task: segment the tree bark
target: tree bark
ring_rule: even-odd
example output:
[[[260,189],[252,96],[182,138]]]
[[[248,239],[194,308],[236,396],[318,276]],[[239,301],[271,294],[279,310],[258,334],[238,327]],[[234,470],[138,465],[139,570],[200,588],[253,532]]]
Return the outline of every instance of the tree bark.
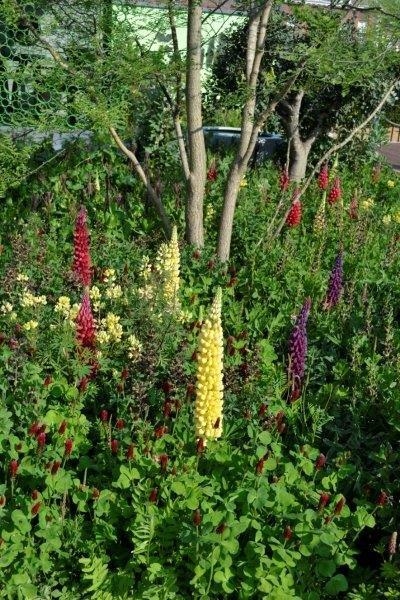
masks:
[[[186,237],[188,242],[200,248],[204,245],[203,212],[203,206],[206,178],[206,154],[203,129],[202,112],[201,65],[201,41],[202,7],[200,0],[189,0],[188,7],[187,47],[186,68],[186,109],[188,133],[188,160],[190,173],[187,181],[188,195],[186,209]]]
[[[230,170],[225,191],[220,224],[217,255],[220,261],[225,262],[229,260],[235,208],[241,181],[246,171],[248,163],[256,144],[261,122],[255,122],[256,96],[256,90],[262,58],[264,54],[266,32],[270,14],[274,0],[267,0],[259,11],[254,13],[250,19],[247,43],[246,68],[247,98],[242,111],[241,130],[241,135],[238,149]]]

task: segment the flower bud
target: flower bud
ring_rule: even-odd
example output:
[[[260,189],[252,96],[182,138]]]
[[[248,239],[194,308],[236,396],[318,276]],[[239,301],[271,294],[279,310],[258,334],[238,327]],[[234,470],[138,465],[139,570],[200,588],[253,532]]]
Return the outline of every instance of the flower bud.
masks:
[[[158,494],[158,488],[156,487],[152,489],[149,496],[149,501],[153,503],[155,503],[157,502]]]
[[[263,471],[264,466],[264,462],[265,462],[263,458],[260,458],[257,463],[256,466],[256,473],[257,475],[261,475]]]
[[[339,516],[346,502],[346,500],[342,495],[342,497],[336,504],[334,510],[334,515]]]
[[[71,439],[67,439],[65,442],[64,446],[64,450],[65,456],[70,456],[71,453],[73,448],[73,440]]]
[[[154,429],[154,434],[157,439],[162,438],[168,431],[168,427],[164,425],[160,425]]]
[[[41,507],[41,502],[37,502],[32,506],[31,511],[32,516],[36,516],[38,513]]]
[[[36,438],[39,450],[43,449],[46,443],[46,435],[44,431],[41,431],[37,436]]]
[[[107,410],[103,409],[100,413],[100,420],[104,423],[108,422],[109,418],[109,414]]]
[[[320,453],[315,462],[315,466],[316,470],[321,470],[325,465],[326,461],[326,457],[324,454]]]
[[[199,527],[202,521],[202,516],[200,510],[201,509],[196,509],[193,513],[193,524],[197,527]]]
[[[128,460],[132,460],[134,457],[135,451],[135,447],[133,443],[131,443],[128,447],[126,453],[126,457]]]
[[[376,503],[378,506],[382,506],[386,505],[389,499],[388,495],[383,491],[381,491],[377,498]]]
[[[293,536],[293,532],[290,526],[288,525],[284,528],[283,536],[286,541],[289,541],[292,537]]]
[[[318,506],[318,511],[320,511],[329,503],[330,499],[330,494],[325,492],[324,492],[322,493],[321,493]]]
[[[226,528],[227,527],[225,523],[221,522],[217,527],[215,531],[219,534],[223,534]]]
[[[58,433],[61,435],[63,435],[65,433],[67,426],[67,421],[65,420],[63,420],[58,429]]]
[[[268,408],[268,405],[264,403],[262,403],[259,408],[258,411],[258,415],[260,418],[265,416],[266,412]]]
[[[290,180],[289,175],[287,169],[284,169],[280,172],[279,177],[279,186],[280,190],[284,192],[288,189],[290,182]]]
[[[51,468],[51,474],[53,475],[57,474],[58,471],[61,465],[61,462],[57,460],[58,461],[53,461]]]
[[[9,470],[11,478],[13,479],[15,478],[17,474],[19,469],[19,465],[18,461],[14,459],[15,460],[11,460],[9,466]]]
[[[204,452],[205,448],[204,440],[203,438],[199,438],[197,441],[196,446],[196,452],[197,454],[201,454]]]
[[[327,199],[329,204],[331,205],[335,203],[340,199],[342,195],[340,178],[336,177],[329,192],[328,197]]]
[[[158,457],[161,469],[161,471],[166,472],[169,460],[169,459],[168,455],[164,453],[165,454],[162,454]]]

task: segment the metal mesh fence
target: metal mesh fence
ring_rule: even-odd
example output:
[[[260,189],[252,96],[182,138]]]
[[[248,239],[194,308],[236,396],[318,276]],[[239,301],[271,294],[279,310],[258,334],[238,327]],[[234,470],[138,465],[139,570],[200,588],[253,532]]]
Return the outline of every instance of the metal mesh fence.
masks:
[[[98,105],[98,110],[114,107],[126,101],[134,86],[119,59],[127,50],[121,41],[128,38],[135,49],[136,69],[141,69],[138,52],[145,50],[159,52],[161,61],[165,63],[168,53],[172,53],[172,41],[167,10],[159,6],[139,6],[130,1],[95,0],[39,0],[27,2],[15,0],[3,0],[0,10],[0,132],[12,130],[14,136],[34,129],[36,138],[51,130],[65,133],[84,130],[91,126],[92,117],[84,105],[90,88],[91,97]],[[210,10],[204,21],[204,68],[211,66],[216,47],[216,40],[235,20],[230,9],[225,12]],[[184,51],[186,34],[185,24],[187,16],[185,9],[174,12],[180,50]],[[70,72],[62,67],[64,62],[74,67]],[[122,82],[116,80],[116,71],[120,79],[122,74]]]

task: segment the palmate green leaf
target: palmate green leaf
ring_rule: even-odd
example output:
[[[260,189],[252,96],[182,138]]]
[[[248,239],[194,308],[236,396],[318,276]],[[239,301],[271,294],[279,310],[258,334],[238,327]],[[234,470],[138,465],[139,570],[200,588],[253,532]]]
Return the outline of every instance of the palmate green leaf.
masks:
[[[328,595],[334,596],[339,594],[339,593],[347,591],[348,587],[348,583],[346,578],[344,575],[338,574],[330,579],[326,585],[325,590]]]
[[[31,524],[28,518],[24,512],[19,509],[15,509],[17,510],[12,511],[11,516],[12,521],[16,527],[20,532],[24,534],[28,533],[31,529]]]

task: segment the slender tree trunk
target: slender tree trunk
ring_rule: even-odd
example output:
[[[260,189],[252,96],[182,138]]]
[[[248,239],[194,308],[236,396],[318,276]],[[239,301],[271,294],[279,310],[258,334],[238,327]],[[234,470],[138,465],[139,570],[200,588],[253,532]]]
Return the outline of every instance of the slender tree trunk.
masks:
[[[246,171],[249,160],[256,145],[260,124],[255,122],[256,90],[262,58],[264,54],[265,40],[268,21],[274,0],[267,0],[259,11],[255,12],[250,21],[247,42],[246,67],[247,99],[243,107],[241,125],[241,135],[238,150],[230,170],[225,191],[219,231],[218,246],[218,257],[220,261],[225,262],[229,259],[235,209],[241,181]]]
[[[197,247],[202,247],[204,243],[203,214],[203,203],[206,179],[206,154],[203,130],[202,111],[201,66],[201,40],[202,6],[200,0],[189,0],[188,7],[187,49],[186,68],[186,107],[188,134],[188,160],[190,173],[188,179],[188,196],[186,210],[186,233],[187,241]]]
[[[303,141],[298,134],[295,134],[292,139],[290,147],[289,177],[292,182],[301,182],[305,177],[309,153],[311,149],[313,141],[309,140]]]

